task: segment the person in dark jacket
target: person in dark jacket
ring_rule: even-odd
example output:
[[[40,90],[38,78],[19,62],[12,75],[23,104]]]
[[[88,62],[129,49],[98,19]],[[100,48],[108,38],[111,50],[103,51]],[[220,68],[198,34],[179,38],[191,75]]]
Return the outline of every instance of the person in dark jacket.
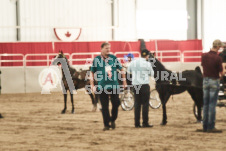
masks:
[[[213,45],[211,49],[208,53],[203,53],[201,59],[201,64],[203,68],[203,128],[201,131],[205,132],[218,133],[222,132],[222,131],[215,128],[216,110],[216,104],[218,99],[218,95],[220,83],[220,73],[222,77],[222,73],[223,75],[222,61],[221,57],[218,54],[218,50],[224,45],[219,39],[213,41]]]

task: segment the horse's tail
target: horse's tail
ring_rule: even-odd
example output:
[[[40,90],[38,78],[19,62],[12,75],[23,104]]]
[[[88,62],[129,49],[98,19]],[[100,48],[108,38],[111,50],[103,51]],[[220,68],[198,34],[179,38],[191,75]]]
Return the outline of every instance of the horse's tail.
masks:
[[[198,65],[195,69],[195,71],[201,74],[202,74],[201,70],[199,66]]]

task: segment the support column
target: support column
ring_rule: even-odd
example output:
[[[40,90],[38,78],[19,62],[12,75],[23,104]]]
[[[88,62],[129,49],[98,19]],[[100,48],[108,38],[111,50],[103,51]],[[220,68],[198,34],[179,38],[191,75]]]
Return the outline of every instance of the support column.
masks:
[[[197,26],[197,0],[187,0],[187,5],[188,21],[187,37],[187,39],[198,39]]]

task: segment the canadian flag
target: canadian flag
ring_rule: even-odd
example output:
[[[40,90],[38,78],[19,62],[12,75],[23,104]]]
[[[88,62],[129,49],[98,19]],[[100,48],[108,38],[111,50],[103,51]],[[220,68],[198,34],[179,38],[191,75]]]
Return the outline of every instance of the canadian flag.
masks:
[[[54,28],[54,32],[58,40],[65,41],[73,41],[78,40],[78,39],[80,36],[81,32],[81,28]]]

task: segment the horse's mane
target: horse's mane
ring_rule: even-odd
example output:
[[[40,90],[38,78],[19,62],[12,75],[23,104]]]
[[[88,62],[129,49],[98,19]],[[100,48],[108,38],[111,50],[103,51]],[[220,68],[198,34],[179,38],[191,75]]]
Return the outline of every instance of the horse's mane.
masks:
[[[159,71],[165,71],[169,73],[171,73],[173,72],[167,69],[166,68],[157,58],[154,58],[154,62],[155,61],[153,64],[154,76],[154,78],[156,78],[158,73],[159,74],[161,75],[161,72]],[[158,79],[156,82],[159,81]]]
[[[166,69],[164,65],[156,58],[153,59],[155,59],[154,68],[156,68],[156,71],[158,68],[158,71],[168,71],[170,70]]]

